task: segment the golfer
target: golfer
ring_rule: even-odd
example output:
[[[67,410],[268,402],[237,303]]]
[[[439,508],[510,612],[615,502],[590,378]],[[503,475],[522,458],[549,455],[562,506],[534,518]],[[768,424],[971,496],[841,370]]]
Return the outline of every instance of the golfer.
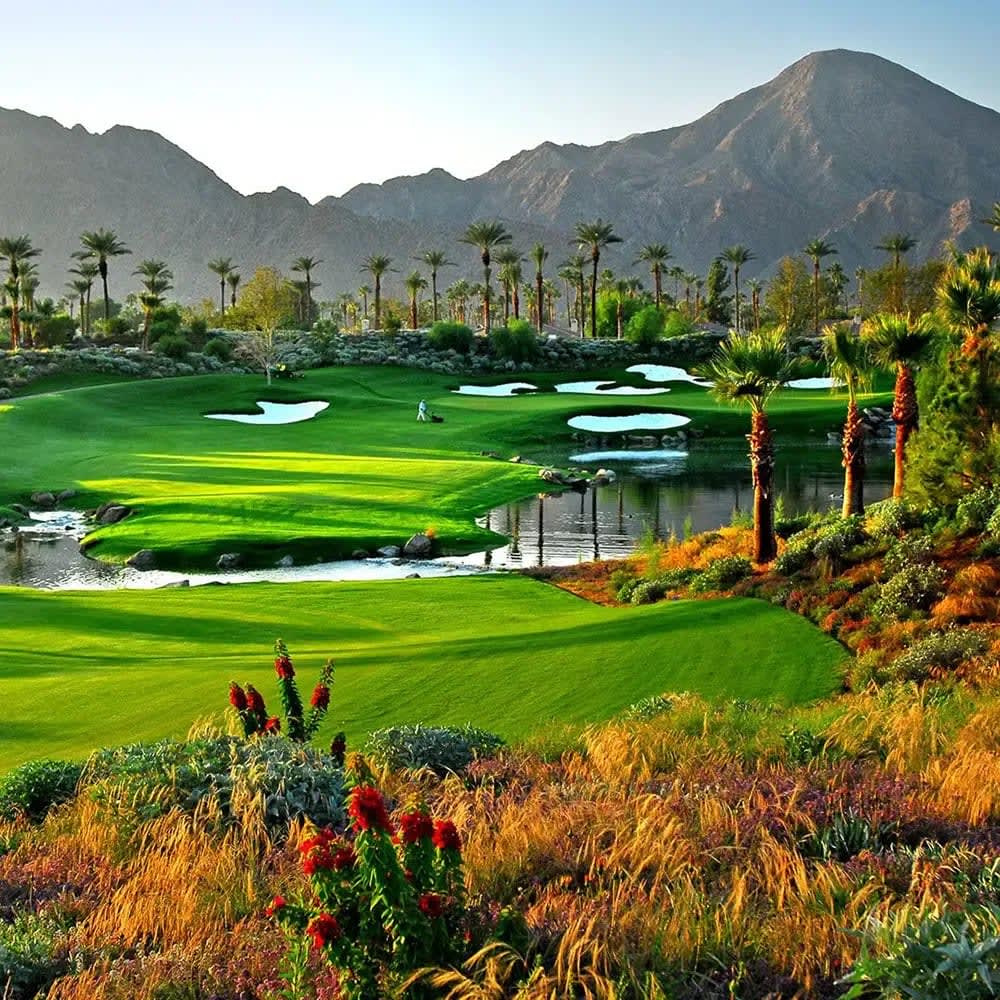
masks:
[[[428,420],[428,414],[426,401],[422,399],[419,403],[418,407],[417,420],[425,422]]]

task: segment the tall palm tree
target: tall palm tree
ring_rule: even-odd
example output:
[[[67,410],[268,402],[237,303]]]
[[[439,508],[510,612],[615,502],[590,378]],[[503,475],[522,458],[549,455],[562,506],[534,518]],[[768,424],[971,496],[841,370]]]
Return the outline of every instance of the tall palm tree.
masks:
[[[8,289],[10,293],[11,305],[10,327],[11,333],[11,349],[18,350],[20,346],[20,320],[19,309],[20,281],[27,262],[40,255],[41,251],[34,247],[28,235],[0,238],[0,259],[7,262],[9,276]]]
[[[86,251],[77,251],[72,256],[80,261],[77,266],[70,269],[70,273],[78,276],[87,282],[86,307],[82,325],[82,333],[86,336],[90,331],[90,312],[93,282],[99,275],[99,268],[94,261],[86,259]]]
[[[578,271],[568,264],[563,264],[557,272],[557,276],[564,281],[566,289],[566,319],[567,327],[571,328],[573,323],[571,309],[575,307],[571,300],[571,291],[577,287],[577,279]]]
[[[834,261],[831,265],[827,273],[828,282],[833,292],[835,305],[838,311],[842,308],[846,310],[846,306],[843,300],[844,292],[848,283],[849,279],[846,272],[839,261]]]
[[[404,281],[404,284],[410,296],[411,329],[416,330],[418,327],[418,298],[420,292],[428,287],[428,282],[419,271],[414,271],[408,275]]]
[[[765,284],[759,279],[749,279],[748,284],[751,294],[751,308],[753,320],[753,328],[755,331],[760,329],[761,295]]]
[[[833,245],[820,238],[814,238],[804,247],[803,252],[813,263],[814,322],[814,332],[816,336],[820,336],[820,285],[821,263],[825,257],[839,253]]]
[[[437,278],[439,269],[446,266],[457,266],[449,260],[443,250],[427,250],[415,258],[428,266],[431,277],[432,299],[432,317],[434,322],[438,322],[438,301]]]
[[[632,285],[630,279],[620,279],[614,283],[613,292],[615,296],[616,306],[616,336],[619,341],[623,336],[623,328],[624,306],[625,300],[631,296]]]
[[[164,261],[155,259],[141,260],[132,275],[143,277],[143,290],[139,297],[144,313],[144,324],[141,343],[142,350],[148,349],[148,336],[153,314],[164,302],[164,293],[172,288],[173,273]]]
[[[85,315],[84,313],[86,297],[91,288],[92,282],[81,278],[77,278],[72,280],[67,284],[67,288],[73,292],[79,303],[79,312],[81,332],[85,332],[83,328]]]
[[[369,297],[372,293],[372,289],[369,285],[365,284],[358,288],[358,294],[362,297],[363,307],[363,317],[366,321],[369,317],[368,302]]]
[[[218,276],[220,283],[220,314],[224,320],[226,304],[226,288],[228,276],[233,273],[235,269],[231,258],[222,258],[220,257],[208,262],[207,266],[210,271]]]
[[[590,295],[590,311],[591,337],[596,339],[596,306],[598,267],[602,248],[612,244],[624,242],[614,233],[612,225],[599,218],[591,222],[578,222],[575,228],[575,238],[571,242],[576,244],[581,251],[589,251],[592,268]]]
[[[294,260],[291,266],[293,272],[304,274],[305,296],[305,321],[311,323],[313,314],[312,290],[314,286],[312,280],[312,272],[323,260],[310,256],[300,256]]]
[[[511,246],[505,246],[495,254],[495,260],[500,266],[497,273],[498,280],[504,289],[504,313],[505,323],[509,318],[513,304],[515,317],[519,316],[518,297],[518,292],[521,276],[521,264],[524,259],[521,251]]]
[[[745,246],[737,244],[724,248],[720,257],[731,266],[734,275],[735,297],[735,327],[737,332],[741,332],[741,327],[740,306],[741,308],[739,281],[740,271],[743,265],[754,259],[755,255]]]
[[[480,220],[469,225],[458,241],[479,248],[484,272],[483,310],[485,333],[489,336],[491,323],[490,294],[491,253],[494,248],[511,242],[512,237],[500,220]]]
[[[106,323],[109,318],[110,306],[110,299],[108,291],[108,262],[110,258],[126,255],[132,253],[113,231],[107,231],[102,228],[94,232],[84,232],[81,237],[85,259],[89,258],[95,261],[102,281],[104,304],[104,317]]]
[[[664,265],[672,258],[671,252],[666,245],[658,243],[646,244],[639,252],[636,263],[643,262],[648,263],[654,282],[654,298],[656,306],[660,308],[662,295],[661,282]]]
[[[928,355],[938,335],[938,331],[931,316],[927,313],[914,321],[911,317],[894,314],[877,314],[865,322],[862,328],[862,336],[868,345],[874,360],[881,366],[896,372],[892,417],[896,426],[895,459],[893,497],[903,496],[905,477],[905,449],[910,436],[919,424],[919,413],[914,370]]]
[[[230,306],[234,308],[237,304],[237,290],[241,280],[241,276],[237,271],[233,271],[226,276],[226,281],[230,289]]]
[[[713,382],[713,393],[721,400],[734,405],[747,405],[751,411],[750,457],[754,494],[754,560],[758,563],[768,563],[778,554],[774,529],[774,444],[767,413],[767,406],[775,391],[796,376],[798,366],[795,359],[788,353],[786,332],[781,326],[746,334],[732,333],[719,348],[714,358],[699,372]]]
[[[846,386],[848,393],[848,405],[842,438],[842,463],[845,473],[842,515],[846,517],[864,514],[865,428],[857,404],[858,393],[871,387],[873,367],[867,343],[860,338],[848,321],[828,326],[824,336],[824,349],[831,376],[835,381]]]
[[[893,307],[897,313],[902,313],[904,306],[903,284],[901,267],[902,263],[902,256],[916,247],[918,241],[907,233],[896,233],[888,236],[874,248],[892,255],[895,283]]]
[[[571,280],[576,292],[575,302],[579,334],[584,337],[586,324],[585,283],[584,270],[586,262],[582,254],[577,253],[569,257],[564,265],[564,270],[572,276]]]
[[[544,283],[543,266],[549,255],[547,250],[542,243],[535,243],[530,252],[530,257],[535,265],[535,289],[537,326],[539,335],[544,335]]]
[[[680,293],[680,286],[683,280],[685,273],[684,268],[679,265],[672,265],[665,273],[674,280],[674,301],[676,306],[679,301]]]
[[[381,329],[381,282],[383,275],[391,270],[392,259],[385,255],[376,255],[367,256],[362,263],[361,272],[370,274],[374,281],[374,295],[375,329]]]

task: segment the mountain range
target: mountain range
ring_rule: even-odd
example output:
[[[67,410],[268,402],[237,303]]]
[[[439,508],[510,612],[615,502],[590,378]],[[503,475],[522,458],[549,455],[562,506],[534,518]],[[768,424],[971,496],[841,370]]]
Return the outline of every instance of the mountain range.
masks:
[[[44,252],[39,262],[43,294],[59,295],[82,230],[113,228],[135,254],[169,261],[182,302],[218,293],[216,280],[204,266],[214,256],[232,256],[246,277],[261,263],[287,268],[294,257],[306,254],[324,259],[315,272],[321,300],[362,284],[359,263],[369,253],[387,253],[397,261],[387,290],[397,293],[419,250],[440,246],[460,265],[442,277],[478,275],[478,256],[455,240],[470,220],[501,217],[525,251],[538,239],[550,248],[552,265],[573,251],[568,242],[576,222],[601,216],[626,240],[603,258],[619,274],[643,274],[635,253],[645,242],[665,242],[685,269],[702,271],[723,246],[742,242],[757,255],[744,275],[767,274],[779,259],[819,235],[835,244],[845,269],[885,259],[874,245],[891,232],[906,231],[919,240],[916,258],[936,252],[949,238],[967,244],[985,241],[989,233],[978,221],[1000,195],[1000,114],[958,96],[899,65],[870,54],[837,50],[809,54],[769,81],[718,106],[694,123],[592,146],[544,144],[513,156],[481,175],[464,181],[440,169],[356,188],[313,204],[286,187],[245,197],[201,163],[155,132],[117,125],[100,135],[16,110],[0,110],[0,233],[28,233]],[[135,287],[131,265],[114,262],[111,293],[119,298]]]

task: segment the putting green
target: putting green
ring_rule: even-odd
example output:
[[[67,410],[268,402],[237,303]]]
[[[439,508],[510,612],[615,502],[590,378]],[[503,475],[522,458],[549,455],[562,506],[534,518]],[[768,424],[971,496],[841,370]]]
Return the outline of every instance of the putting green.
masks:
[[[18,398],[0,408],[0,425],[6,460],[0,475],[0,502],[25,499],[33,490],[74,488],[80,491],[80,506],[115,500],[137,508],[136,515],[92,535],[97,557],[120,562],[139,549],[153,548],[162,569],[191,569],[212,566],[221,552],[242,551],[248,565],[270,565],[277,554],[292,554],[298,561],[347,557],[354,549],[401,543],[412,533],[433,527],[444,552],[473,551],[499,539],[475,526],[473,518],[494,506],[530,495],[538,488],[537,470],[480,456],[482,450],[533,455],[569,438],[568,418],[580,413],[613,415],[649,409],[683,413],[699,432],[736,437],[746,432],[746,415],[717,404],[702,387],[672,382],[670,394],[643,398],[575,396],[546,392],[510,399],[459,396],[450,392],[459,379],[405,368],[351,368],[310,371],[304,380],[267,386],[260,376],[207,376],[90,386]],[[784,393],[773,403],[775,430],[792,435],[836,425],[843,415],[844,401],[828,393]],[[204,419],[207,412],[254,412],[256,399],[280,402],[330,401],[330,407],[311,420],[287,425],[259,426]],[[642,376],[613,371],[574,374],[573,379],[606,378],[648,388]],[[416,405],[422,397],[445,423],[417,423]],[[544,388],[566,379],[565,374],[517,375]]]
[[[328,655],[338,663],[331,710],[324,734],[344,728],[354,744],[373,728],[404,722],[480,725],[517,740],[553,722],[578,723],[602,720],[641,698],[666,691],[691,691],[706,695],[800,704],[834,692],[845,657],[843,649],[806,621],[772,605],[750,600],[684,601],[634,608],[603,608],[518,575],[469,578],[368,583],[218,586],[148,592],[45,592],[0,588],[0,681],[5,712],[0,771],[36,757],[81,757],[97,746],[184,734],[196,719],[222,715],[229,680],[250,681],[276,700],[270,646],[279,635],[288,642],[306,694]]]

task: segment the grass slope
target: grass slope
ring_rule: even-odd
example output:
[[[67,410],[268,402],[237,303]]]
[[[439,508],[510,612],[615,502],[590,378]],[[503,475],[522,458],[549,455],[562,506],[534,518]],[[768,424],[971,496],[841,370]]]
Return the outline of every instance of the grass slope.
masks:
[[[39,756],[80,757],[96,746],[184,734],[195,719],[222,712],[229,680],[250,681],[275,698],[270,646],[278,635],[289,643],[306,695],[328,655],[336,658],[337,672],[327,732],[343,728],[355,742],[371,729],[400,722],[459,724],[470,721],[517,740],[554,722],[600,721],[643,697],[670,690],[789,703],[814,700],[836,689],[844,650],[798,616],[761,602],[744,600],[670,602],[639,608],[603,608],[523,577],[492,576],[460,579],[362,583],[228,586],[146,592],[51,593],[0,589],[0,681],[4,695],[5,723],[0,749],[0,770]]]
[[[457,379],[409,369],[351,367],[311,371],[303,381],[266,386],[260,377],[225,375],[142,381],[55,391],[17,399],[0,408],[0,428],[7,458],[0,473],[0,499],[23,499],[34,490],[75,487],[85,505],[115,499],[137,507],[138,515],[92,535],[99,558],[121,561],[140,548],[153,548],[163,569],[210,566],[221,551],[240,550],[253,562],[269,565],[279,552],[305,559],[345,557],[354,549],[402,542],[411,533],[434,527],[446,551],[471,551],[496,538],[474,526],[473,517],[497,505],[532,494],[538,488],[537,471],[480,457],[481,449],[532,455],[568,438],[567,418],[580,413],[622,413],[661,408],[691,416],[694,427],[712,435],[739,436],[746,432],[746,415],[719,405],[703,388],[673,382],[670,394],[634,399],[542,393],[513,399],[462,397],[450,392]],[[772,406],[777,433],[797,436],[838,424],[845,402],[827,392],[782,393]],[[306,423],[266,427],[205,420],[205,412],[255,412],[255,399],[279,401],[330,400],[330,408]],[[416,403],[422,398],[447,419],[444,424],[417,424]],[[640,377],[612,371],[574,374],[571,378],[602,377],[648,386]],[[548,374],[521,376],[545,388],[562,377]]]

